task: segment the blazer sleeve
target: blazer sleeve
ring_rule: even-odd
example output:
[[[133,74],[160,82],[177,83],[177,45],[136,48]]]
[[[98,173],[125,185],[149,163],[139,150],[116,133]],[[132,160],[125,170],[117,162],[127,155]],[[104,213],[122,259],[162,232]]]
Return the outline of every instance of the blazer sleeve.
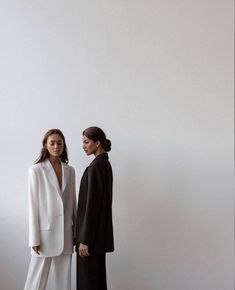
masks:
[[[85,214],[81,229],[79,238],[79,242],[88,245],[93,245],[97,227],[97,225],[101,208],[103,197],[104,192],[104,188],[102,174],[102,169],[97,166],[89,166],[88,169],[88,185],[87,200]]]
[[[30,168],[29,171],[28,185],[29,205],[29,245],[30,247],[40,245],[40,236],[39,217],[39,197],[38,199],[39,191],[39,186],[36,174],[32,168]]]

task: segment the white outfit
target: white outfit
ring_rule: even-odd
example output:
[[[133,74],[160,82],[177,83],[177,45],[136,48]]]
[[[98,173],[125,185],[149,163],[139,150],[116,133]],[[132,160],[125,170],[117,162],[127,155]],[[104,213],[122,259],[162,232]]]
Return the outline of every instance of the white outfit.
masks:
[[[46,289],[47,282],[50,269],[52,261],[53,263],[55,274],[55,290],[71,290],[71,259],[72,255],[68,254],[62,254],[62,255],[54,257],[39,258],[34,256],[31,257],[27,279],[25,285],[24,290],[42,290]]]
[[[66,287],[62,290],[70,290],[70,281],[71,255],[73,251],[73,240],[75,233],[76,200],[75,179],[75,173],[74,168],[62,162],[62,185],[60,189],[57,177],[53,168],[48,159],[43,162],[33,165],[29,170],[29,247],[40,245],[40,255],[38,255],[31,249],[32,256],[29,268],[27,280],[25,286],[25,290],[40,290],[45,289],[50,266],[52,259],[55,266],[55,271],[61,286],[66,281]],[[69,278],[66,277],[69,272]],[[58,290],[63,288],[55,288]]]

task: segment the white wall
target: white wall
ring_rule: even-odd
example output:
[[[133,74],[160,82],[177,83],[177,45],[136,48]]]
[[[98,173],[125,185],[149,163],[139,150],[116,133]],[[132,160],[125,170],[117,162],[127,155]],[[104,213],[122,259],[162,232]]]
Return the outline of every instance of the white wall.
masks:
[[[19,290],[23,288],[30,256],[28,246],[27,170],[39,153],[43,134],[50,128],[60,128],[66,136],[69,149],[70,163],[76,167],[78,185],[83,171],[90,161],[81,150],[81,131],[91,125],[101,126],[114,143],[110,156],[114,172],[114,217],[116,252],[107,256],[109,290],[233,290],[233,125],[233,2],[228,0],[175,1],[171,0],[79,1],[52,0],[46,1],[13,0],[0,2],[0,99],[1,129],[0,254],[0,290]],[[56,290],[51,278],[49,290]]]

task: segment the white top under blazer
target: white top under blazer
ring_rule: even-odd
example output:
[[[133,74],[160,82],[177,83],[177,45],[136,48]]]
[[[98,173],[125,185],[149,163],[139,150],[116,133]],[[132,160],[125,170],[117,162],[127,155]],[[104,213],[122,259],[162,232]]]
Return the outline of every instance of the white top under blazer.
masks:
[[[72,254],[73,250],[73,241],[75,233],[76,201],[75,176],[75,172],[73,167],[62,162],[62,184],[61,189],[55,172],[49,160],[47,158],[45,161],[34,165],[29,168],[29,247],[40,245],[41,247],[39,256],[31,249],[31,254],[38,257],[51,257],[63,254]]]

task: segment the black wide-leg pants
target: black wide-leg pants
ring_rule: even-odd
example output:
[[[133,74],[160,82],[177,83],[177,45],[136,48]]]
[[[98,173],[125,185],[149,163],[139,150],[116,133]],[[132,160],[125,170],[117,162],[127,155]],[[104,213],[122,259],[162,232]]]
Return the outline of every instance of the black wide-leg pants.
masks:
[[[81,258],[78,253],[77,256],[77,290],[107,290],[106,273],[106,254],[98,255],[90,255],[92,256]]]

